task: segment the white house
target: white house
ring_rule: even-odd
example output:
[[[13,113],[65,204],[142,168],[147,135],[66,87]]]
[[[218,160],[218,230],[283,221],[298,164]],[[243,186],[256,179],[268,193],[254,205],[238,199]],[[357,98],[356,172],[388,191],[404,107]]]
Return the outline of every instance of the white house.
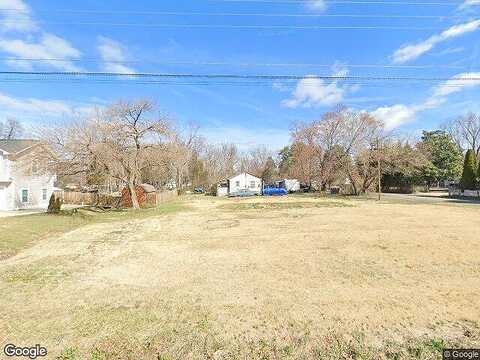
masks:
[[[217,187],[217,196],[222,196],[233,195],[242,191],[249,191],[259,195],[263,194],[262,193],[262,180],[259,178],[247,173],[242,173],[219,183]]]
[[[56,175],[48,172],[45,165],[45,161],[42,157],[48,149],[38,141],[34,140],[0,140],[0,210],[10,210],[47,208],[50,197],[54,190],[54,184],[56,180]]]

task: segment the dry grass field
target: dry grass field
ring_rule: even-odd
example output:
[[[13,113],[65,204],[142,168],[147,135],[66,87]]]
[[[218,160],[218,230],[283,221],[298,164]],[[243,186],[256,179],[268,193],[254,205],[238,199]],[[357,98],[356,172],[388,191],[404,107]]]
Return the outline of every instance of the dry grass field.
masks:
[[[333,199],[293,196],[284,198],[221,199],[201,196],[186,198],[189,207],[152,216],[88,223],[29,244],[15,255],[0,261],[0,344],[43,345],[49,349],[49,358],[70,359],[426,359],[438,359],[443,346],[474,347],[480,345],[480,208],[468,205],[403,203],[354,199]],[[1,233],[9,231],[8,219],[0,219]]]

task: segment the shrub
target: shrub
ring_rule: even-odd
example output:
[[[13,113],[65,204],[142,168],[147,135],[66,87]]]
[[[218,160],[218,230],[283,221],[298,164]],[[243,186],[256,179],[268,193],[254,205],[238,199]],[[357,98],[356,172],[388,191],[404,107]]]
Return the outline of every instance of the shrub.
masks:
[[[52,194],[49,201],[48,209],[48,213],[55,213],[56,208],[55,207],[56,203],[56,199],[55,194]]]
[[[468,150],[466,154],[464,164],[462,177],[461,182],[461,186],[463,190],[467,189],[472,190],[476,189],[477,165],[477,161],[475,153],[473,150]]]
[[[62,200],[61,199],[56,197],[55,194],[52,194],[49,201],[48,209],[48,213],[53,214],[59,214],[61,210],[62,202]]]
[[[62,204],[62,200],[59,198],[57,198],[55,202],[55,205],[56,213],[60,213]]]

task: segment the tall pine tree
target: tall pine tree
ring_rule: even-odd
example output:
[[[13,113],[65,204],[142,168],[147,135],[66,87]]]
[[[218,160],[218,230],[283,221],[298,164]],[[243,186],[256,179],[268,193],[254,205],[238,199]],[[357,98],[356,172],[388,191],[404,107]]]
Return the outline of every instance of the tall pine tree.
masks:
[[[477,159],[474,150],[468,150],[466,154],[461,182],[462,189],[467,190],[476,190],[477,165]]]

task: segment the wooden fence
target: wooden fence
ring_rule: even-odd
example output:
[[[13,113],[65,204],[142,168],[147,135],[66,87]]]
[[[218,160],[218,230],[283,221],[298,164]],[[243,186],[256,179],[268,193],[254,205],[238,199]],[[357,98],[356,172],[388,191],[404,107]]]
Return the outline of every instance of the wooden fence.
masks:
[[[120,207],[122,206],[122,200],[121,196],[115,196],[107,194],[90,193],[74,192],[63,191],[55,192],[55,196],[61,199],[64,204],[72,205],[97,206]],[[157,191],[157,205],[171,201],[178,197],[176,189],[171,191]]]
[[[94,193],[71,192],[65,191],[60,191],[55,193],[56,197],[61,199],[64,204],[79,205],[93,205],[95,202],[95,195],[98,195]]]
[[[170,190],[166,191],[157,191],[157,205],[175,200],[178,196],[177,190]]]

